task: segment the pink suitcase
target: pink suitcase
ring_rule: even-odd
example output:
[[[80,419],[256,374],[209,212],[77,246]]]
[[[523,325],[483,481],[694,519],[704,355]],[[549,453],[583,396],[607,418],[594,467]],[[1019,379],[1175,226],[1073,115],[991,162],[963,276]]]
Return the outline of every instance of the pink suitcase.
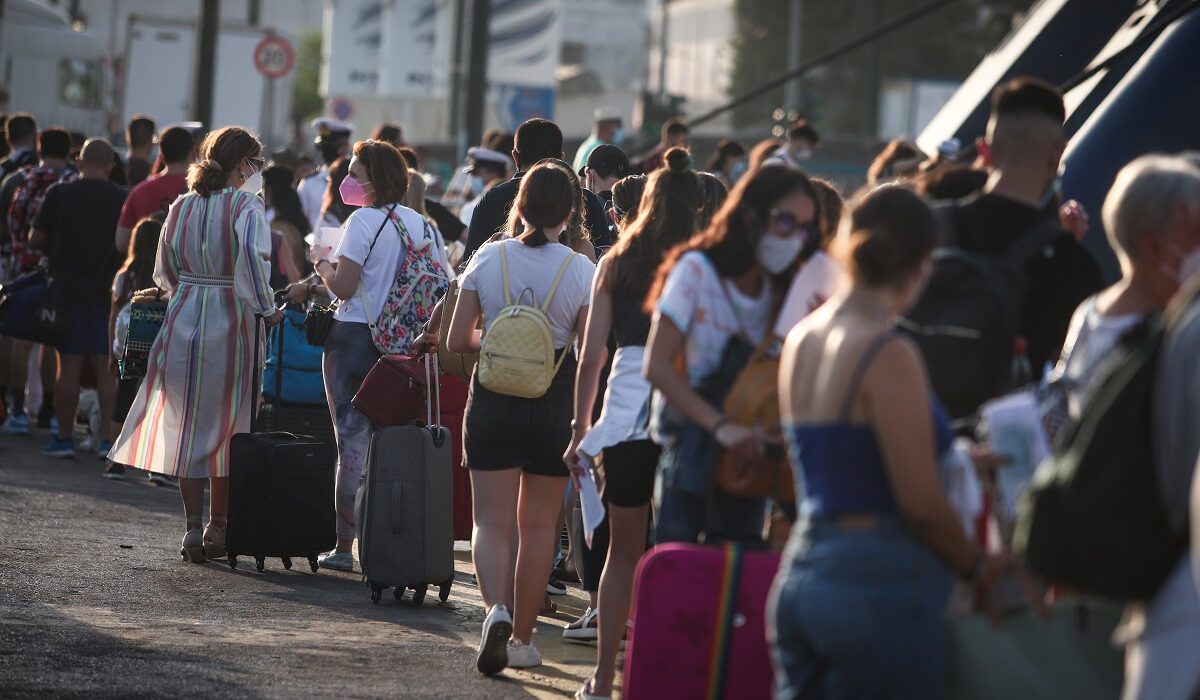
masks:
[[[772,672],[766,640],[766,608],[768,593],[781,561],[777,552],[749,551],[731,543],[720,546],[672,543],[652,548],[639,562],[634,587],[632,621],[624,667],[624,699],[635,700],[670,698],[734,698],[748,700],[771,698]]]

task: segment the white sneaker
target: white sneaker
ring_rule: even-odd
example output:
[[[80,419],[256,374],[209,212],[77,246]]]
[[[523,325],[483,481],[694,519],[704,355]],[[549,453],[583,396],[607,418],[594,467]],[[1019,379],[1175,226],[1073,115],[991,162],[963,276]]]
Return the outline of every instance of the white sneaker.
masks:
[[[497,604],[493,606],[484,621],[480,645],[477,654],[476,664],[479,671],[486,675],[493,675],[503,670],[508,664],[508,656],[506,650],[506,645],[512,633],[512,619],[505,606]]]
[[[531,644],[527,645],[515,639],[509,641],[507,649],[507,667],[520,669],[534,667],[538,666],[542,664],[542,657],[535,647]]]

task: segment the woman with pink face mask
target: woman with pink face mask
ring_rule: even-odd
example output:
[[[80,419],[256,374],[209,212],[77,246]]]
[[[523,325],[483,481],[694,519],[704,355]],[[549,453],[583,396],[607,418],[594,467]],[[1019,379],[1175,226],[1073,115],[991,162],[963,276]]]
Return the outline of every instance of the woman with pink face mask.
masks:
[[[390,290],[401,259],[410,245],[425,246],[426,223],[420,214],[400,204],[409,186],[409,171],[400,153],[389,143],[378,141],[356,142],[347,175],[338,189],[344,203],[358,207],[343,224],[344,234],[336,250],[316,245],[309,251],[319,279],[340,302],[334,316],[334,323],[324,345],[323,371],[327,400],[335,428],[338,453],[336,500],[338,519],[338,540],[336,549],[318,558],[322,567],[346,571],[353,570],[352,544],[355,536],[354,503],[359,479],[375,425],[350,404],[353,396],[381,354],[375,345],[368,325],[378,318]]]

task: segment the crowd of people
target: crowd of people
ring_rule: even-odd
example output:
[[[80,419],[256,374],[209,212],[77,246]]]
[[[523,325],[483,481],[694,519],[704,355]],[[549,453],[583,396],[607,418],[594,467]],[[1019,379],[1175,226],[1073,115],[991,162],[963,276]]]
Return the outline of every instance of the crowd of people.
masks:
[[[103,476],[120,480],[134,467],[181,491],[186,525],[180,554],[193,563],[225,556],[231,437],[252,429],[257,323],[280,324],[283,304],[337,306],[323,349],[322,377],[336,444],[337,546],[318,560],[323,568],[354,571],[355,501],[375,424],[353,405],[353,396],[381,355],[381,327],[395,328],[420,295],[394,296],[397,272],[415,259],[457,285],[456,302],[415,327],[401,328],[417,351],[488,357],[472,374],[460,439],[472,495],[472,557],[486,612],[476,655],[485,675],[542,664],[532,633],[561,577],[575,571],[591,605],[562,635],[597,642],[596,664],[576,698],[610,698],[630,620],[638,563],[652,544],[746,542],[783,551],[766,618],[777,697],[943,697],[947,691],[951,599],[993,613],[1005,584],[1020,581],[1020,605],[1043,611],[1046,599],[1079,595],[1036,579],[1011,545],[991,494],[1009,457],[977,427],[982,404],[1030,384],[1055,387],[1065,419],[1080,421],[1137,327],[1169,313],[1154,398],[1155,454],[1163,517],[1174,532],[1187,530],[1200,436],[1194,353],[1200,350],[1200,156],[1144,155],[1120,170],[1099,214],[1122,276],[1108,287],[1083,240],[1089,217],[1059,191],[1065,112],[1060,93],[1040,81],[1020,77],[996,88],[986,134],[972,150],[953,142],[931,155],[906,140],[889,143],[868,171],[866,186],[850,194],[806,171],[822,141],[814,125],[800,119],[779,139],[746,145],[724,138],[706,162],[691,150],[688,123],[670,119],[651,153],[626,154],[620,117],[598,110],[593,132],[568,162],[558,124],[531,118],[513,133],[489,132],[448,184],[425,172],[398,125],[382,124],[368,140],[353,142],[349,123],[316,120],[318,162],[290,153],[268,154],[250,131],[231,125],[198,137],[194,124],[157,128],[146,116],[129,122],[125,159],[104,137],[81,140],[21,113],[7,117],[0,203],[4,282],[44,268],[66,326],[54,347],[0,335],[0,372],[5,434],[29,434],[30,379],[44,378],[37,424],[51,432],[43,454],[71,458],[88,449],[106,461]],[[1117,636],[1126,644],[1125,698],[1186,698],[1200,693],[1200,581],[1188,548],[1150,599],[1128,600]],[[946,249],[976,265],[1005,264],[1020,281],[1004,333],[949,347],[934,337],[958,289],[947,290]],[[535,303],[554,353],[540,393],[516,390],[492,368],[488,337],[515,304]],[[119,379],[130,301],[147,290],[168,304],[142,378]],[[776,463],[794,475],[795,492],[762,494],[728,486],[725,462],[742,471]],[[585,479],[599,482],[606,516],[595,529],[573,521],[574,492]],[[89,446],[74,443],[81,386],[94,387],[98,412]],[[1043,415],[1051,454],[1068,446]],[[950,485],[958,477],[976,485],[973,499]],[[335,245],[324,244],[327,227],[342,231]]]

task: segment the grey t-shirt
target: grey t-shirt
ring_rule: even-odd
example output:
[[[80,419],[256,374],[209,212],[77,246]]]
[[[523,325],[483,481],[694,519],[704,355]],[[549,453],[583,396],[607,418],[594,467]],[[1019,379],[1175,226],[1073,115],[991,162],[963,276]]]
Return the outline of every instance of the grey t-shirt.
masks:
[[[484,329],[489,328],[506,304],[502,281],[500,247],[504,246],[508,265],[511,300],[515,304],[524,293],[521,303],[541,307],[563,262],[570,255],[571,262],[566,270],[546,312],[552,330],[556,349],[565,347],[576,324],[578,312],[590,303],[590,292],[595,266],[585,257],[559,243],[551,242],[539,247],[531,247],[515,239],[506,239],[481,246],[471,259],[460,280],[461,289],[474,291],[478,294],[484,318]]]

